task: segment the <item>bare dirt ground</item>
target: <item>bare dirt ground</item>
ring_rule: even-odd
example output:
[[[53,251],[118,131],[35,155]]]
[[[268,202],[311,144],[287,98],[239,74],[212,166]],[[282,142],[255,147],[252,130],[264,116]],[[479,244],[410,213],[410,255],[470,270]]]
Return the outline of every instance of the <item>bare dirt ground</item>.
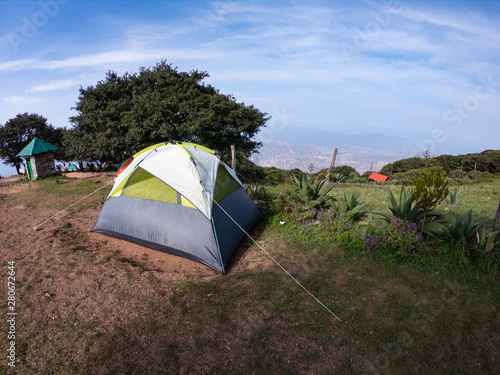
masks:
[[[66,211],[60,212],[83,196],[49,194],[40,190],[41,183],[36,182],[20,183],[13,180],[0,183],[0,261],[1,271],[0,289],[5,291],[7,262],[15,260],[18,362],[24,373],[41,373],[53,367],[46,356],[58,356],[61,351],[78,363],[87,363],[98,354],[98,341],[88,337],[89,331],[98,336],[116,330],[117,324],[131,323],[146,310],[155,315],[150,305],[158,303],[158,295],[167,298],[178,288],[176,282],[183,280],[201,281],[224,277],[219,273],[201,264],[116,239],[89,232],[99,203],[103,194],[95,194]],[[250,252],[251,241],[242,242],[233,257],[227,277],[243,271],[270,268],[271,262],[254,246]],[[113,178],[108,175],[72,172],[67,176],[71,178],[90,179],[105,183]],[[7,305],[4,299],[0,302],[0,310],[6,309]],[[56,343],[57,339],[63,343],[63,350]],[[68,332],[74,332],[74,337],[68,338]],[[55,215],[53,219],[44,221]]]
[[[11,237],[23,237],[23,232],[28,238],[35,234],[33,228],[41,222],[56,214],[55,218],[41,225],[38,229],[43,235],[59,225],[62,220],[71,224],[71,228],[85,234],[84,241],[88,247],[98,249],[97,256],[111,252],[119,252],[121,256],[132,262],[139,262],[146,258],[149,268],[161,270],[165,281],[174,280],[186,277],[182,275],[194,274],[202,278],[220,277],[218,273],[201,264],[179,257],[150,249],[124,241],[108,237],[95,233],[91,233],[90,229],[96,213],[96,207],[72,214],[67,212],[61,212],[51,207],[57,207],[57,197],[43,197],[43,211],[37,210],[36,215],[29,217],[24,215],[32,211],[30,206],[22,203],[24,196],[37,194],[36,189],[39,185],[35,182],[24,184],[7,184],[7,180],[12,183],[18,178],[2,179],[5,185],[0,184],[0,193],[5,195],[3,201],[20,203],[8,208],[2,206],[2,235]],[[266,268],[269,264],[263,254],[246,252],[252,241],[244,240],[233,256],[229,265],[231,272],[237,272],[245,269]],[[91,173],[85,172],[71,172],[64,175],[65,177],[79,179],[99,179],[106,183],[112,180],[112,175]],[[36,223],[35,217],[42,220]]]

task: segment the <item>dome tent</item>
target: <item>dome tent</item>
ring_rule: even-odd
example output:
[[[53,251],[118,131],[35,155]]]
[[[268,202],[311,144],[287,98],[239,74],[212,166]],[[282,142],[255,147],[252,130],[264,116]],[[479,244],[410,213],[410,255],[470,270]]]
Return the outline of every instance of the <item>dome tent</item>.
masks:
[[[156,144],[137,153],[122,166],[115,177],[114,185],[102,209],[93,231],[99,233],[193,260],[224,273],[229,257],[245,233],[234,222],[246,230],[250,229],[263,217],[247,194],[236,174],[218,158],[213,150],[195,144],[182,142]]]

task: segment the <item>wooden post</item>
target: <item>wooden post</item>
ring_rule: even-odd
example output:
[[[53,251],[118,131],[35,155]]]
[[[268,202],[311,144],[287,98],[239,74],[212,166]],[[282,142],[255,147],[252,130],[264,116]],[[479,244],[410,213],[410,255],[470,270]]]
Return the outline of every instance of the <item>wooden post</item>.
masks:
[[[232,158],[231,167],[234,171],[235,170],[235,166],[236,162],[235,157],[235,146],[233,145],[231,145],[231,156]]]
[[[328,172],[327,171],[325,186],[329,184],[330,176],[334,167],[337,154],[338,150],[338,148],[335,148],[332,158],[332,159]]]
[[[493,223],[493,228],[494,230],[498,229],[498,224],[500,220],[500,202],[499,200],[499,204]]]
[[[425,161],[425,167],[423,168],[427,168],[428,162],[429,157],[430,159],[430,153],[428,149],[423,153],[425,154],[423,154]]]
[[[365,186],[365,188],[363,194],[362,201],[364,202],[365,193],[366,191],[369,180],[370,175],[368,175],[367,180]],[[370,172],[372,171],[373,163],[371,163]]]

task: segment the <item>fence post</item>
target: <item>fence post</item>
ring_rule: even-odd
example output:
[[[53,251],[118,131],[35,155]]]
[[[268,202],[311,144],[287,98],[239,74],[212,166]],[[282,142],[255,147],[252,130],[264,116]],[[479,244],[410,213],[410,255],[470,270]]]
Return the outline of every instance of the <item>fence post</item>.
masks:
[[[233,145],[231,145],[231,156],[232,158],[231,167],[234,171],[235,170],[235,166],[236,162],[235,157],[235,146]]]
[[[332,159],[328,172],[327,171],[325,186],[326,186],[329,184],[330,176],[335,164],[336,156],[337,156],[338,148],[335,148],[332,158]]]

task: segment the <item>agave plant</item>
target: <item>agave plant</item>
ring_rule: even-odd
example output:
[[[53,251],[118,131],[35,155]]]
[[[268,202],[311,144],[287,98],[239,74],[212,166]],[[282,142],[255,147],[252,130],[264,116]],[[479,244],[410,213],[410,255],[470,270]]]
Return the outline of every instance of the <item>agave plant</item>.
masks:
[[[246,191],[249,196],[254,200],[259,200],[257,201],[264,200],[267,196],[268,194],[266,189],[263,185],[257,184],[251,184],[246,187]]]
[[[387,222],[390,223],[393,218],[401,219],[403,222],[418,223],[424,219],[424,211],[421,207],[415,195],[410,192],[406,192],[404,186],[402,186],[399,194],[399,198],[398,200],[390,190],[389,193],[390,204],[389,209],[393,215],[389,215],[379,212],[373,212],[379,215]],[[432,210],[426,214],[428,219],[423,228],[423,233],[432,234],[442,229],[442,224],[436,221],[430,221],[433,219],[442,216]]]
[[[461,190],[456,190],[455,188],[455,191],[450,191],[449,194],[449,203],[450,205],[454,205],[458,204],[458,202],[460,198]]]
[[[333,189],[333,185],[328,186],[324,188],[323,187],[327,179],[321,180],[311,180],[310,175],[304,175],[301,181],[294,175],[294,180],[297,190],[297,194],[300,200],[304,203],[307,208],[312,208],[317,207],[323,204],[330,204],[332,197],[328,196],[328,193]]]
[[[462,215],[457,214],[450,210],[449,223],[445,228],[443,232],[444,237],[453,244],[457,244],[459,243],[464,244],[471,243],[478,235],[477,233],[483,224],[482,220],[473,221],[472,216],[472,209],[466,213]]]
[[[334,173],[332,177],[332,180],[335,182],[341,182],[346,179],[346,176],[340,173]]]
[[[357,196],[353,194],[349,196],[344,189],[343,197],[337,198],[333,204],[332,202],[332,207],[333,211],[347,219],[351,221],[357,221],[361,219],[369,211],[365,209],[368,205],[368,203],[360,204],[359,200]]]
[[[495,241],[498,231],[495,231],[487,233],[485,228],[486,227],[482,226],[481,230],[478,234],[478,246],[481,252],[486,253],[488,253],[492,251],[499,243],[498,241]]]

